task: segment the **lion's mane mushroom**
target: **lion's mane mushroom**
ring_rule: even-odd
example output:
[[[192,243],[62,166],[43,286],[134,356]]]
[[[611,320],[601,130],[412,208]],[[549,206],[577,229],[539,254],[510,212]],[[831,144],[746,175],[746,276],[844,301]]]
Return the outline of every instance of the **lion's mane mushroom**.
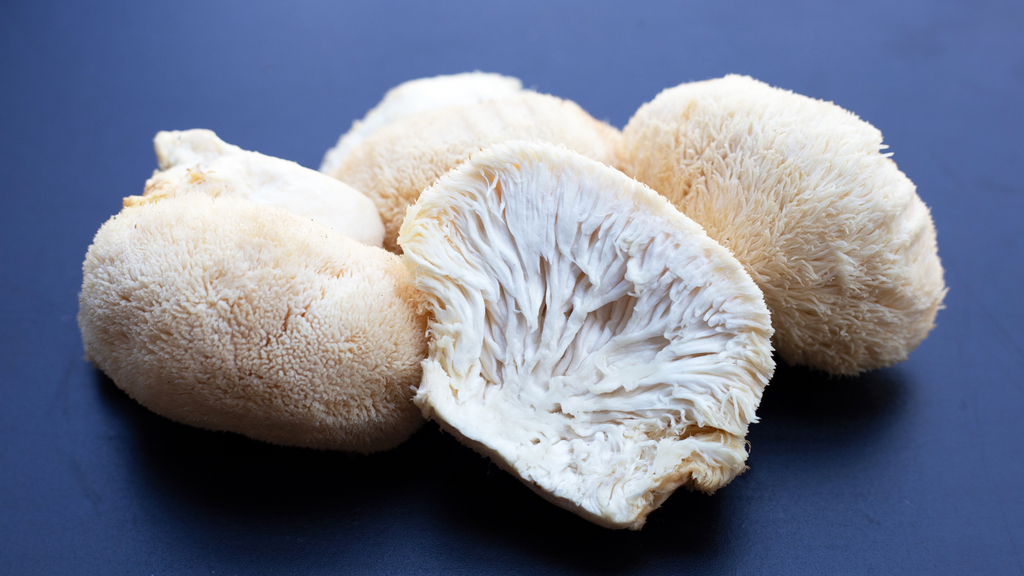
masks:
[[[192,193],[124,209],[101,227],[85,258],[78,319],[87,356],[118,385],[141,404],[170,419],[207,429],[231,431],[276,444],[368,452],[390,448],[408,437],[423,421],[411,398],[421,374],[420,363],[426,353],[425,322],[419,311],[421,303],[398,257],[337,234],[325,226],[280,209],[239,199]]]
[[[928,335],[945,294],[943,272],[937,252],[935,231],[928,209],[915,192],[915,186],[884,153],[880,131],[840,107],[774,88],[747,77],[730,76],[720,79],[681,85],[667,90],[639,109],[624,130],[619,164],[624,172],[651,186],[706,229],[707,233],[731,250],[761,288],[773,317],[776,347],[785,360],[839,374],[852,374],[901,361]]]
[[[398,119],[379,129],[349,153],[331,175],[362,191],[376,203],[385,227],[384,248],[395,252],[399,250],[396,240],[406,210],[426,187],[481,149],[495,143],[519,139],[563,145],[588,157],[604,163],[612,163],[620,135],[617,129],[594,119],[575,103],[546,95],[525,91],[514,95],[469,105],[453,106],[422,112]]]
[[[724,249],[656,193],[615,170],[560,147],[514,141],[489,148],[437,181],[410,209],[399,240],[415,285],[426,293],[431,338],[423,378],[415,400],[424,413],[472,447],[495,460],[546,499],[605,527],[640,529],[647,515],[681,485],[712,493],[741,472],[747,455],[744,437],[773,369],[770,319],[761,294],[739,263]]]
[[[366,244],[381,247],[384,230],[378,211],[372,201],[350,186],[293,162],[248,151],[224,142],[210,130],[194,129],[185,131],[162,131],[155,136],[154,143],[159,168],[146,183],[144,195],[124,198],[125,207],[159,200],[191,192],[202,192],[210,196],[244,198],[257,203],[280,207],[322,223],[339,233]]]
[[[333,173],[347,154],[375,131],[397,119],[420,112],[448,106],[480,102],[515,94],[523,88],[520,79],[491,73],[471,72],[451,75],[444,75],[407,81],[389,90],[378,104],[361,120],[354,121],[351,129],[340,137],[336,146],[327,151],[319,170],[327,175]]]

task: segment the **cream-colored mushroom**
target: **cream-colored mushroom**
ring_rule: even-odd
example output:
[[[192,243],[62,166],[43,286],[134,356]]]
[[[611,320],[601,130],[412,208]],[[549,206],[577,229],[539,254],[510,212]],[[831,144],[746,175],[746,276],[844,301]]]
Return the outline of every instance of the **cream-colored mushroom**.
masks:
[[[785,360],[839,374],[850,374],[899,362],[928,335],[946,292],[932,219],[911,182],[882,150],[880,131],[838,106],[774,88],[746,77],[730,76],[721,79],[685,84],[666,90],[639,109],[624,130],[620,166],[624,172],[651,186],[706,229],[707,233],[734,253],[760,287],[772,312],[776,347]]]
[[[760,291],[732,256],[656,193],[617,171],[568,150],[542,144],[509,141],[479,153],[424,192],[408,213],[399,240],[414,284],[426,293],[431,338],[423,378],[415,400],[426,415],[521,479],[541,496],[604,527],[636,529],[680,485],[712,493],[743,471],[747,455],[744,438],[773,369],[770,319]]]
[[[324,224],[339,233],[369,245],[381,247],[384,229],[377,209],[368,198],[348,185],[292,162],[248,151],[222,141],[211,130],[196,129],[185,131],[158,132],[154,140],[159,169],[146,183],[144,195],[124,198],[125,207],[197,191],[216,197],[228,196],[279,207]]]
[[[376,247],[366,246],[286,210],[229,197],[212,197],[195,192],[126,208],[102,226],[85,258],[78,319],[87,356],[121,388],[144,406],[172,420],[207,429],[230,431],[276,444],[369,452],[397,446],[422,423],[420,413],[411,400],[427,347],[419,293],[410,286],[399,258]]]
[[[419,113],[396,120],[375,132],[348,154],[332,175],[363,192],[376,203],[385,227],[384,248],[395,252],[399,250],[396,239],[407,209],[427,186],[484,147],[503,141],[518,139],[563,145],[599,162],[611,163],[620,137],[618,130],[594,119],[575,103],[527,91],[515,95],[470,105],[454,106]]]
[[[347,154],[375,131],[397,119],[420,112],[455,105],[476,103],[515,94],[523,88],[520,79],[490,73],[472,72],[450,75],[444,75],[407,81],[389,90],[381,101],[360,120],[354,121],[349,131],[341,136],[336,146],[327,151],[319,170],[326,174],[333,174]]]

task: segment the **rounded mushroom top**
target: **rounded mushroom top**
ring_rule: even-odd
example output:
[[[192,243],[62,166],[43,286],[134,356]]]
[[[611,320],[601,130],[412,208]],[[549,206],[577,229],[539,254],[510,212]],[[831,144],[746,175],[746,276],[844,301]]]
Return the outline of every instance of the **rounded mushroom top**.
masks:
[[[509,470],[544,497],[602,526],[639,529],[647,515],[680,485],[713,492],[743,470],[746,453],[743,438],[773,370],[770,318],[761,294],[739,263],[724,249],[654,192],[615,170],[560,147],[510,141],[480,152],[425,191],[408,213],[399,241],[414,284],[426,293],[431,338],[422,381],[415,400],[427,415]]]
[[[381,246],[384,230],[378,211],[368,198],[348,185],[292,162],[245,150],[222,141],[211,130],[196,129],[185,131],[162,131],[156,135],[154,142],[159,168],[147,182],[143,195],[125,198],[125,207],[155,201],[196,190],[215,197],[228,196],[279,207],[326,225],[336,232],[368,245]]]
[[[483,148],[499,142],[519,139],[561,145],[600,162],[610,164],[613,160],[620,135],[618,130],[593,118],[575,103],[547,95],[525,91],[514,95],[478,103],[431,110],[399,119],[377,131],[351,152],[332,175],[364,192],[377,205],[386,229],[384,247],[395,252],[399,251],[396,239],[407,209],[423,191],[441,176]]]
[[[468,104],[499,98],[519,92],[522,88],[521,81],[517,78],[476,71],[452,75],[444,75],[407,81],[389,90],[378,104],[361,120],[354,121],[351,129],[340,137],[336,145],[326,153],[319,170],[326,174],[332,174],[351,150],[377,130],[397,119],[424,111],[453,105]]]
[[[411,399],[426,351],[425,327],[419,293],[408,285],[407,273],[397,257],[377,247],[366,246],[285,210],[234,198],[193,193],[125,208],[101,227],[85,258],[78,319],[86,353],[116,384],[144,406],[175,421],[212,430],[230,431],[277,444],[369,452],[393,447],[408,437],[423,421]]]
[[[932,221],[913,184],[883,150],[881,132],[838,106],[774,88],[747,77],[729,76],[720,79],[685,84],[666,90],[640,108],[624,129],[619,164],[623,171],[657,190],[733,253],[759,285],[772,312],[776,347],[785,360],[844,375],[902,361],[928,334],[946,291]]]

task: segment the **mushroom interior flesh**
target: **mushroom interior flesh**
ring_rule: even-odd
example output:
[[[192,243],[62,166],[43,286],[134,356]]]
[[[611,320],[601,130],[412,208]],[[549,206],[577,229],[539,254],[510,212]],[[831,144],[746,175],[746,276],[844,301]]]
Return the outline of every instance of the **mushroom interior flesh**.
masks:
[[[617,528],[641,528],[648,513],[681,485],[712,492],[744,469],[746,431],[772,371],[770,319],[761,294],[736,260],[653,191],[612,169],[567,150],[547,145],[516,142],[491,147],[440,180],[410,210],[399,239],[416,285],[427,293],[433,318],[431,347],[416,401],[426,414],[516,475],[544,497],[599,524]]]

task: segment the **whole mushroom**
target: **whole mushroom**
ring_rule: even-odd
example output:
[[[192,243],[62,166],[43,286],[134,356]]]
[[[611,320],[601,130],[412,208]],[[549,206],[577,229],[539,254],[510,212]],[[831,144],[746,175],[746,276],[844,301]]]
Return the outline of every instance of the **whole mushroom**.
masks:
[[[426,351],[425,324],[420,293],[410,286],[399,258],[378,247],[364,245],[307,216],[252,200],[268,189],[287,192],[294,181],[290,167],[264,161],[260,155],[227,149],[220,140],[192,132],[193,146],[172,146],[174,164],[153,176],[146,196],[129,198],[124,209],[100,228],[84,260],[78,319],[87,356],[120,387],[141,404],[172,420],[211,430],[229,431],[281,445],[369,452],[395,447],[419,427],[423,419],[411,400]],[[320,215],[330,217],[336,208],[344,218],[367,208],[376,216],[374,207],[357,205],[346,214],[342,197],[327,197],[332,209]],[[325,179],[328,192],[343,184],[308,169],[314,185]],[[296,193],[315,197],[320,191],[301,186]],[[174,133],[160,133],[157,147],[175,137]],[[298,205],[309,206],[300,195]],[[205,150],[198,142],[215,146]]]
[[[666,90],[639,109],[623,131],[618,164],[623,171],[657,190],[735,255],[765,294],[775,330],[775,347],[786,361],[838,374],[851,374],[900,362],[929,334],[946,292],[931,218],[914,185],[885,153],[880,131],[838,106],[774,88],[745,76],[728,76],[721,79],[685,84]]]

